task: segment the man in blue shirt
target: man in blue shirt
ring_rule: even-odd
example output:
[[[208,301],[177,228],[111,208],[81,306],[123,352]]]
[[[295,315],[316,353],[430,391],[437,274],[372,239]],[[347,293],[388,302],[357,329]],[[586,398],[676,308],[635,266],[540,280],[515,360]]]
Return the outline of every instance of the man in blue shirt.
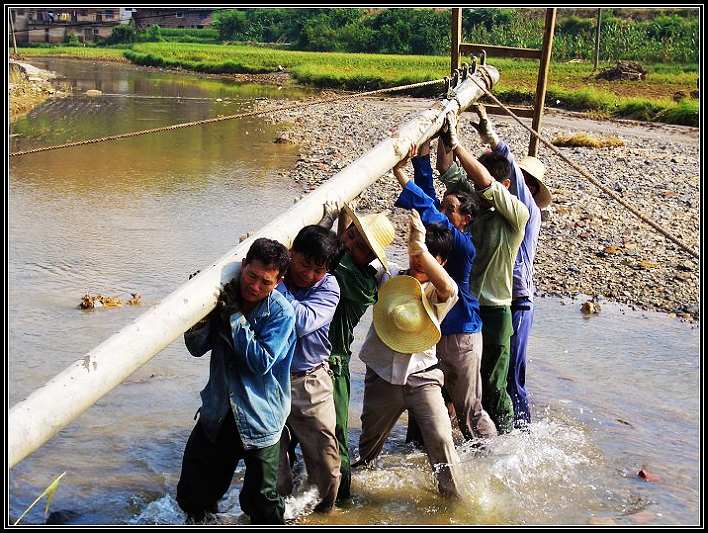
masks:
[[[277,241],[261,238],[255,240],[242,263],[239,276],[222,289],[215,310],[185,333],[185,343],[192,356],[200,357],[211,349],[209,381],[201,393],[202,402],[199,419],[188,440],[184,454],[180,479],[177,488],[177,502],[186,513],[188,523],[204,522],[207,513],[218,512],[217,502],[228,490],[238,462],[243,458],[246,468],[240,499],[241,508],[254,524],[284,524],[284,501],[276,489],[281,434],[290,410],[290,367],[296,343],[295,318],[292,306],[275,288],[285,272],[289,262],[288,250]]]
[[[278,488],[284,495],[292,492],[292,475],[287,451],[290,443],[290,433],[300,443],[309,480],[318,488],[320,502],[314,510],[326,513],[333,510],[341,477],[338,443],[335,433],[336,419],[332,377],[328,363],[332,345],[327,335],[340,298],[340,289],[335,276],[329,273],[339,258],[339,242],[335,233],[319,225],[311,225],[303,228],[295,238],[290,252],[291,261],[284,278],[276,289],[287,298],[295,312],[296,347],[291,368],[291,410],[283,436]]]
[[[465,231],[478,208],[476,198],[469,193],[454,189],[446,191],[440,206],[433,185],[433,173],[430,161],[430,141],[421,145],[418,156],[413,157],[414,181],[410,180],[402,171],[407,159],[400,162],[393,170],[403,189],[395,205],[407,209],[417,209],[424,224],[440,224],[451,231],[454,239],[454,245],[444,269],[458,285],[459,299],[441,323],[441,339],[436,346],[438,359],[445,378],[445,390],[452,400],[460,430],[466,439],[495,436],[497,432],[493,422],[482,406],[482,383],[480,374],[482,351],[482,324],[479,315],[479,303],[472,293],[470,286],[470,276],[476,252],[471,236]],[[409,438],[417,441],[414,419],[409,412]]]

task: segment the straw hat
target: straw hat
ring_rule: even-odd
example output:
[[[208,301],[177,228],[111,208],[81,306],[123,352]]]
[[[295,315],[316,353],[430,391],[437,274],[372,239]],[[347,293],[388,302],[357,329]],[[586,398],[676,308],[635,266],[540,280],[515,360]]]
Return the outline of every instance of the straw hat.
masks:
[[[418,280],[410,276],[400,275],[391,277],[379,290],[378,302],[373,306],[373,321],[376,332],[383,343],[393,350],[407,354],[421,352],[435,345],[441,338],[440,324],[432,307],[424,293]]]
[[[543,209],[550,205],[552,198],[552,196],[549,190],[543,182],[543,178],[545,173],[545,167],[541,161],[534,157],[528,156],[519,161],[519,167],[529,175],[536,179],[539,188],[538,193],[533,197],[539,209]]]
[[[386,270],[388,271],[389,267],[384,248],[392,243],[395,237],[395,231],[393,225],[384,213],[373,214],[360,217],[345,203],[343,208],[345,212],[351,219],[355,226],[366,243],[373,251]]]

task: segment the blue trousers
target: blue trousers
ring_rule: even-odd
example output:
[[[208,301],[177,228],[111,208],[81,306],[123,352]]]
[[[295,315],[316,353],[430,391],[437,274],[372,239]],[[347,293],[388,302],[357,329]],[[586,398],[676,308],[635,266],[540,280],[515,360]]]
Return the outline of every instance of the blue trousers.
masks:
[[[522,298],[513,301],[511,305],[513,332],[510,342],[510,360],[507,378],[507,391],[512,400],[514,411],[514,425],[518,427],[531,422],[531,413],[525,383],[528,339],[533,322],[534,312],[533,302],[527,298]]]

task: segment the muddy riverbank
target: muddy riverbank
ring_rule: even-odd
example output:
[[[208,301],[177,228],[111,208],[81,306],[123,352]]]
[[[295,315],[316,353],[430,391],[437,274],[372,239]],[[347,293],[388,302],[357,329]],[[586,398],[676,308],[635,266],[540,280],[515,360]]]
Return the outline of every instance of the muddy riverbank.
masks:
[[[634,309],[660,310],[690,321],[699,319],[699,266],[696,260],[642,222],[575,172],[549,150],[542,146],[538,155],[547,166],[547,181],[555,199],[542,226],[535,266],[537,296],[569,296],[586,295],[630,305]],[[594,121],[572,113],[552,112],[546,116],[543,133],[548,139],[560,134],[590,131],[597,135],[618,135],[626,144],[616,149],[562,148],[566,155],[657,222],[694,247],[698,247],[700,194],[699,135],[697,128],[640,123],[633,121]],[[429,105],[430,100],[400,98],[370,98],[327,106],[318,106],[271,116],[267,119],[282,124],[283,132],[278,140],[300,144],[301,156],[294,169],[282,172],[309,192],[386,137],[389,130]],[[361,195],[359,206],[364,212],[391,209],[400,189],[392,175],[387,175]],[[502,139],[508,142],[516,154],[526,154],[530,134],[509,118],[494,116],[493,120]],[[474,116],[464,113],[461,123],[461,140],[477,154],[484,149],[469,122]],[[406,233],[404,211],[393,209],[398,231],[397,244],[402,245]]]
[[[63,96],[63,92],[54,86],[50,81],[55,77],[52,73],[32,66],[26,63],[11,61],[10,66],[10,81],[8,85],[8,89],[10,120],[12,121],[33,109],[50,97],[58,97]]]

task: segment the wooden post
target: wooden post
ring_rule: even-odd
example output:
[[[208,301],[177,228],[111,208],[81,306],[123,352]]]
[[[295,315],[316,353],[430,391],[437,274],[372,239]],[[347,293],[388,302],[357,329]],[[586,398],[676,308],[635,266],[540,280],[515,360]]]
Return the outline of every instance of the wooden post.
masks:
[[[451,74],[456,69],[460,68],[460,45],[462,41],[462,8],[453,8],[451,16]]]
[[[600,40],[601,16],[601,8],[598,8],[597,13],[597,17],[595,37],[595,46],[593,60],[593,71],[596,71],[598,67],[599,56]]]
[[[548,8],[546,13],[545,25],[541,61],[540,61],[539,72],[534,110],[534,116],[532,122],[532,129],[540,133],[540,126],[544,108],[547,85],[547,81],[552,49],[554,31],[556,16],[556,8]],[[532,135],[530,140],[529,149],[529,155],[535,157],[538,151],[538,140],[536,136]]]
[[[9,12],[9,19],[10,31],[11,31],[14,54],[17,55],[17,50],[16,39],[12,17],[12,9],[10,9]]]

